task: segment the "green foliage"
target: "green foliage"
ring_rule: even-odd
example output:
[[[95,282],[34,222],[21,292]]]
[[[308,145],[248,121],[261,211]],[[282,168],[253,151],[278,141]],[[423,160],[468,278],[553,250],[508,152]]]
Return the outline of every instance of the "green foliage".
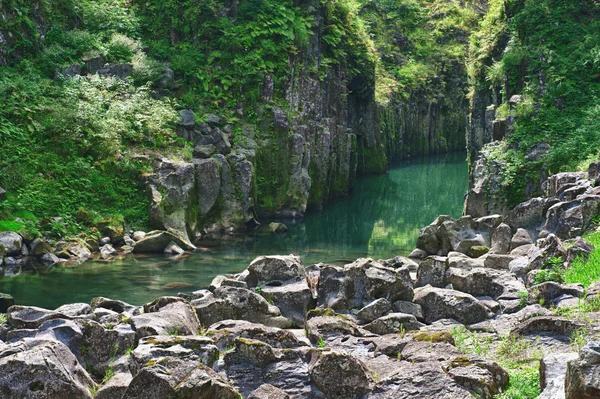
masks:
[[[573,283],[578,283],[583,284],[586,288],[598,281],[600,281],[600,233],[596,232],[585,236],[586,240],[595,247],[595,250],[591,252],[587,260],[582,257],[577,258],[564,272],[563,276],[564,282],[568,284]]]
[[[506,391],[495,397],[498,399],[536,399],[540,394],[540,378],[538,370],[528,368],[524,370],[509,370],[509,380],[510,378],[509,386]]]

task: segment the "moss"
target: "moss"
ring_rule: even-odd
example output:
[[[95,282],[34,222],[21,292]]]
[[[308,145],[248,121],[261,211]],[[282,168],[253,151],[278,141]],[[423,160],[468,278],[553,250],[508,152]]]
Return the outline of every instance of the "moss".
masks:
[[[490,251],[490,248],[485,246],[474,246],[469,249],[468,254],[470,257],[474,258],[478,258],[484,255]]]
[[[368,147],[361,143],[358,147],[358,169],[362,174],[377,173],[382,173],[387,170],[388,162],[383,146],[374,145],[373,147]]]
[[[451,369],[461,367],[468,367],[473,365],[473,364],[469,359],[469,357],[465,355],[461,355],[451,360],[448,366],[448,369]]]
[[[423,331],[418,333],[413,336],[413,340],[422,342],[445,343],[449,344],[454,345],[454,339],[451,333],[446,331],[434,332]]]
[[[311,318],[318,317],[336,316],[337,315],[335,311],[333,309],[329,308],[318,308],[310,310],[309,310],[306,315],[306,320],[310,320]]]

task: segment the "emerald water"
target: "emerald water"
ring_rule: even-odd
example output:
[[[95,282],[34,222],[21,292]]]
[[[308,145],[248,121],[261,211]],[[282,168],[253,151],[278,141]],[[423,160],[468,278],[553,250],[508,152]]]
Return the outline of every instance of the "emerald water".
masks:
[[[289,232],[283,235],[265,234],[250,235],[207,248],[211,252],[197,251],[179,259],[171,259],[161,255],[129,257],[109,263],[99,262],[87,262],[75,268],[54,267],[44,272],[27,272],[0,280],[0,291],[12,294],[18,304],[55,308],[65,303],[86,302],[97,296],[104,296],[140,305],[163,295],[173,295],[206,287],[216,275],[243,271],[256,256],[293,253],[301,255],[306,265],[321,262],[335,264],[348,263],[360,257],[384,259],[407,254],[414,248],[420,228],[430,223],[440,214],[460,217],[468,182],[468,172],[464,154],[451,154],[446,156],[423,158],[394,165],[387,174],[361,177],[357,181],[353,195],[330,204],[321,212],[306,215],[304,222],[289,226]]]

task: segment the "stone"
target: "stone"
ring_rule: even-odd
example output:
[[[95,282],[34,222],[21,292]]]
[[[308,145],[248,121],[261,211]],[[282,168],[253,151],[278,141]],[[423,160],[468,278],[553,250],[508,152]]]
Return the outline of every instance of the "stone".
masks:
[[[588,179],[592,181],[593,182],[595,186],[600,186],[600,162],[594,162],[589,165],[588,170]]]
[[[492,399],[497,394],[503,391],[508,386],[509,378],[509,374],[497,364],[491,361],[480,358],[476,356],[467,356],[461,355],[447,362],[444,368],[453,380],[475,393],[478,397],[483,398]]]
[[[0,246],[4,247],[5,255],[12,256],[21,255],[21,249],[23,245],[23,238],[18,234],[14,232],[8,231],[0,232]]]
[[[136,244],[133,250],[134,253],[162,253],[172,241],[180,247],[187,250],[193,250],[197,248],[190,243],[185,239],[176,235],[172,232],[164,231],[155,231],[147,233],[141,240],[139,240]]]
[[[264,384],[252,392],[250,394],[246,399],[290,399],[290,396],[283,391],[269,384]]]
[[[214,114],[207,114],[203,117],[206,122],[206,123],[212,126],[220,126],[225,124],[225,121],[220,117]]]
[[[423,310],[421,306],[411,302],[407,301],[395,301],[392,305],[393,312],[397,313],[401,313],[410,314],[416,317],[416,319],[422,322],[424,321]]]
[[[109,368],[112,361],[118,356],[125,354],[127,350],[135,347],[136,339],[136,333],[129,324],[119,324],[114,327],[108,328],[94,321],[90,320],[82,323],[82,328],[86,349],[86,353],[82,354],[86,363],[95,370],[97,374],[103,375]]]
[[[565,380],[567,372],[567,366],[570,361],[575,360],[579,358],[579,354],[575,352],[571,352],[567,353],[550,353],[544,356],[540,363],[540,378],[541,394],[537,399],[565,399]]]
[[[145,313],[131,317],[131,323],[135,330],[137,338],[153,335],[166,335],[170,334],[179,335],[196,335],[199,329],[199,325],[193,309],[190,305],[184,302],[181,298],[173,297],[162,297],[149,304],[144,306]]]
[[[39,339],[28,339],[11,345],[0,354],[0,397],[13,398],[31,398],[92,399],[90,388],[97,386],[86,371],[79,363],[68,347],[59,342]]]
[[[125,371],[126,372],[116,371],[114,375],[98,390],[94,396],[94,399],[107,399],[122,398],[131,382],[133,378],[131,372]]]
[[[139,370],[149,363],[159,363],[164,359],[169,358],[173,358],[194,360],[199,363],[206,366],[212,366],[219,357],[219,350],[210,337],[202,336],[190,336],[180,337],[157,335],[140,339],[139,344],[131,354],[131,357],[134,363],[134,368]]]
[[[485,258],[474,259],[464,254],[456,252],[449,252],[446,263],[448,264],[448,268],[451,269],[455,268],[462,269],[466,269],[483,268],[484,264]]]
[[[489,296],[495,299],[508,294],[516,295],[526,289],[523,283],[517,279],[515,275],[511,273],[503,271],[483,268],[470,269],[472,270],[451,269],[450,278],[450,282],[455,290],[467,293],[477,297],[480,296]]]
[[[271,222],[269,225],[269,229],[274,233],[278,234],[285,233],[288,231],[288,227],[285,224],[276,222]]]
[[[110,237],[104,237],[99,240],[98,245],[101,247],[105,245],[110,244],[111,240]]]
[[[228,382],[211,369],[194,361],[168,357],[159,363],[151,363],[142,368],[132,380],[122,399],[161,398],[182,398],[211,399],[215,398],[224,399],[239,399],[240,395]]]
[[[383,316],[391,311],[391,305],[388,300],[384,298],[380,298],[372,302],[363,308],[357,313],[357,317],[361,320],[365,322],[370,322]]]
[[[555,199],[533,198],[518,205],[509,212],[505,219],[505,223],[509,225],[513,231],[517,231],[517,229],[522,228],[529,231],[539,229],[544,224],[546,212],[550,206],[559,201]]]
[[[477,258],[481,257],[486,254],[490,251],[490,248],[485,246],[477,246],[477,245],[469,248],[468,253],[468,255],[472,257],[473,258]]]
[[[52,248],[49,243],[42,239],[38,238],[36,238],[31,242],[30,247],[31,248],[30,253],[33,256],[40,257],[45,254],[50,254],[53,252]]]
[[[85,303],[75,303],[71,304],[66,304],[61,306],[54,311],[72,318],[76,318],[82,316],[91,316],[92,312],[92,309],[90,305]]]
[[[245,280],[251,288],[259,284],[264,285],[273,285],[296,281],[303,281],[306,277],[306,273],[300,257],[296,255],[290,255],[286,256],[261,256],[252,261],[248,268],[249,273]]]
[[[507,254],[511,251],[511,246],[512,232],[510,226],[504,223],[502,223],[494,230],[491,236],[491,246],[490,253],[495,254]]]
[[[314,365],[312,365],[309,371],[311,379],[320,390],[330,399],[357,399],[361,398],[368,393],[373,383],[372,377],[365,366],[357,359],[344,353],[332,351],[333,352],[322,353]]]
[[[550,306],[554,304],[556,299],[564,295],[568,295],[579,298],[584,296],[585,291],[583,285],[567,284],[563,285],[552,281],[548,281],[533,286],[528,289],[528,301],[531,303],[539,303],[545,306]]]
[[[403,331],[419,330],[423,325],[422,323],[418,322],[415,316],[409,314],[397,313],[392,313],[379,318],[362,327],[366,330],[379,335],[391,334]]]
[[[79,262],[83,262],[88,259],[91,255],[91,251],[85,243],[77,241],[72,241],[67,244],[66,251],[70,254],[71,258]]]
[[[580,257],[587,260],[591,252],[595,250],[594,246],[589,243],[584,239],[580,237],[576,237],[571,246],[567,250],[566,262],[570,265],[574,262],[576,258]]]
[[[485,320],[491,316],[490,311],[474,297],[468,294],[453,290],[432,287],[428,286],[415,290],[414,302],[423,308],[426,323],[431,323],[441,319],[452,318],[464,324],[473,324]]]
[[[578,359],[569,361],[567,365],[567,372],[565,380],[565,395],[566,399],[590,399],[600,397],[600,380],[598,377],[600,374],[600,345],[596,342],[591,342],[584,346],[580,351]]]
[[[141,240],[145,237],[146,233],[142,231],[135,231],[132,237],[136,242]]]
[[[209,145],[199,145],[195,146],[193,153],[194,158],[204,159],[208,159],[209,158],[218,151],[216,146],[212,144],[207,144]]]
[[[408,257],[412,259],[425,259],[429,254],[428,252],[418,248],[416,248],[410,253]]]
[[[437,255],[441,248],[441,244],[439,239],[437,235],[438,226],[432,225],[427,226],[420,231],[418,239],[417,238],[416,248],[423,251],[427,254]]]
[[[42,308],[30,306],[20,306],[16,305],[9,308],[7,312],[7,321],[14,329],[37,329],[46,321],[54,319],[68,319],[69,317],[60,313]]]
[[[263,342],[275,348],[295,348],[308,345],[299,339],[289,330],[281,329],[241,320],[224,320],[211,325],[206,331],[207,335],[211,337],[221,349],[233,346],[238,338],[248,339]]]
[[[172,240],[163,251],[166,254],[177,255],[181,255],[185,253],[185,251],[174,242]]]
[[[93,298],[90,304],[93,310],[98,310],[96,309],[101,308],[113,311],[119,313],[127,312],[131,313],[135,312],[136,308],[135,306],[129,304],[119,300],[115,300],[103,297],[97,297]]]
[[[229,287],[248,288],[246,282],[237,280],[236,279],[228,278],[222,275],[217,275],[212,281],[208,288],[209,291],[213,292],[217,289],[221,287]]]
[[[324,308],[339,309],[347,309],[350,305],[350,298],[355,285],[343,268],[326,265],[321,265],[319,274],[319,279],[317,301],[317,306]]]
[[[554,333],[568,337],[570,337],[574,331],[582,329],[585,326],[580,322],[563,317],[553,316],[539,316],[530,318],[520,324],[510,332],[512,335],[519,336],[542,332],[549,332]]]
[[[118,253],[110,244],[106,244],[101,247],[100,248],[100,254],[103,259],[107,260],[113,258],[118,255]]]
[[[448,269],[448,265],[445,258],[441,257],[428,257],[420,264],[417,270],[417,277],[415,285],[417,287],[422,287],[428,285],[428,284],[435,287],[446,287],[448,283],[446,272]]]
[[[221,180],[220,163],[216,159],[210,158],[195,161],[196,171],[196,187],[200,217],[205,218],[210,214],[218,199],[221,192]]]
[[[305,328],[308,337],[313,344],[317,344],[322,340],[332,335],[355,336],[359,336],[361,335],[355,323],[342,315],[326,315],[322,316],[311,317],[306,321]]]
[[[285,284],[272,286],[266,285],[261,287],[261,295],[269,299],[280,311],[282,315],[298,325],[302,325],[307,312],[315,307],[316,303],[311,290],[305,280],[294,282]]]
[[[510,270],[509,266],[512,261],[518,258],[518,257],[514,255],[498,254],[489,254],[484,262],[484,267],[499,270]]]
[[[510,250],[512,251],[519,247],[531,244],[533,244],[533,241],[528,231],[522,228],[518,228],[516,232],[512,237],[510,243]]]

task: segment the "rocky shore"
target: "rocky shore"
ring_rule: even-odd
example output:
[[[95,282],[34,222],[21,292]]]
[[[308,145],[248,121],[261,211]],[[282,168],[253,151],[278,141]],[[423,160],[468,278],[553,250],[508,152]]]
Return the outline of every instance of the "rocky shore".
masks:
[[[297,398],[493,398],[509,385],[509,373],[494,360],[460,350],[461,334],[482,334],[491,345],[524,342],[542,353],[540,367],[542,398],[599,398],[600,345],[594,339],[600,331],[600,312],[587,312],[584,317],[567,316],[565,310],[600,301],[600,285],[563,284],[543,277],[555,266],[568,268],[575,258],[588,255],[594,248],[579,236],[595,226],[600,200],[600,191],[589,179],[593,173],[552,175],[547,182],[549,197],[531,199],[504,215],[454,219],[442,216],[421,231],[417,246],[409,258],[399,257],[386,260],[360,259],[341,267],[324,264],[304,265],[297,255],[257,257],[241,274],[216,277],[207,289],[159,299],[139,307],[114,299],[99,297],[88,303],[68,304],[53,310],[18,305],[8,296],[0,300],[0,310],[7,313],[5,322],[0,325],[0,396],[8,398]],[[194,248],[170,232],[155,232],[132,240],[132,252]],[[3,233],[1,243],[9,259],[25,245],[30,254],[50,253],[43,244],[23,244],[21,236]],[[581,336],[577,349],[572,343],[572,336]]]

